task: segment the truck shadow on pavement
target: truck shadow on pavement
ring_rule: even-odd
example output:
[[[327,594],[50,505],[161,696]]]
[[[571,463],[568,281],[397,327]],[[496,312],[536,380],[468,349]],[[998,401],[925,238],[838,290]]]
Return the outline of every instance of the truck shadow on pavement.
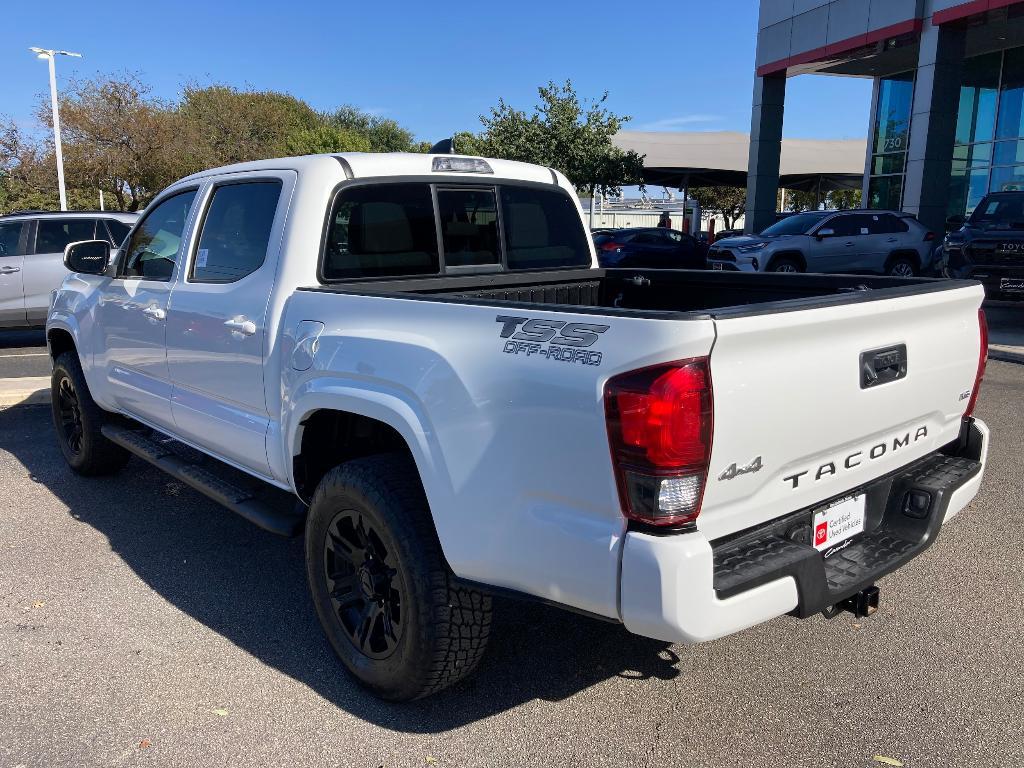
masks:
[[[679,659],[667,643],[632,636],[622,627],[530,602],[497,600],[490,644],[480,669],[470,680],[426,700],[400,705],[381,702],[359,687],[347,674],[322,635],[306,586],[302,539],[284,540],[258,529],[134,457],[122,473],[108,478],[80,478],[67,468],[51,435],[49,407],[0,409],[0,447],[20,462],[34,481],[45,485],[68,509],[68,514],[106,536],[112,549],[150,588],[188,616],[212,629],[265,664],[298,681],[336,705],[369,722],[398,731],[434,733],[447,731],[536,699],[558,702],[612,677],[667,680],[679,676]]]

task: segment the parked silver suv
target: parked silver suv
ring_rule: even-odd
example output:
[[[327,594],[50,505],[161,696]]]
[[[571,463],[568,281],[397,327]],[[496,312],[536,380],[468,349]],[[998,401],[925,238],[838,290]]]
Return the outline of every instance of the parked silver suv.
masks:
[[[63,263],[64,247],[71,242],[97,239],[106,240],[116,248],[123,240],[138,217],[136,213],[108,212],[59,212],[28,211],[0,216],[0,328],[44,326],[49,306],[51,292],[60,287],[68,273]]]
[[[901,212],[874,210],[808,212],[796,214],[777,222],[758,235],[727,238],[716,242],[707,254],[710,269],[761,272],[869,273],[903,276],[932,273],[936,237],[911,215]]]

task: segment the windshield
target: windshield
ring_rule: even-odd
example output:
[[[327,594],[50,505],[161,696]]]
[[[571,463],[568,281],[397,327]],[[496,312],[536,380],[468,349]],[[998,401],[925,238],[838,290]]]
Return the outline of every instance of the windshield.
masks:
[[[805,234],[815,225],[822,220],[823,216],[816,213],[806,213],[804,214],[798,214],[779,221],[762,231],[761,235],[788,235]]]
[[[971,216],[969,222],[972,226],[1000,228],[1024,228],[1024,195],[1006,195],[986,198],[975,210]]]

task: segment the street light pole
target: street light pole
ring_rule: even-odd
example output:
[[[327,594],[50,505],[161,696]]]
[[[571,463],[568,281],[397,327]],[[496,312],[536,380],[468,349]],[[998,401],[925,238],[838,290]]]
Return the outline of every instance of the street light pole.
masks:
[[[67,207],[60,128],[58,102],[55,69],[55,55],[64,55],[81,58],[81,54],[67,51],[59,51],[34,47],[29,50],[36,53],[38,58],[48,60],[49,79],[53,121],[55,148],[60,204],[61,210],[66,211]]]

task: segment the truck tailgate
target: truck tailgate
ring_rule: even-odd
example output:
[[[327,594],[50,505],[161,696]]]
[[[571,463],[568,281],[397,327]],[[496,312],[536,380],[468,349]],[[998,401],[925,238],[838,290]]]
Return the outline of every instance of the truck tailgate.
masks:
[[[977,372],[980,341],[978,311],[984,296],[981,286],[938,287],[933,291],[887,298],[870,291],[852,303],[773,313],[740,315],[724,313],[715,318],[717,336],[710,363],[714,394],[714,427],[711,463],[698,526],[710,540],[736,532],[841,495],[941,447],[957,437]]]

